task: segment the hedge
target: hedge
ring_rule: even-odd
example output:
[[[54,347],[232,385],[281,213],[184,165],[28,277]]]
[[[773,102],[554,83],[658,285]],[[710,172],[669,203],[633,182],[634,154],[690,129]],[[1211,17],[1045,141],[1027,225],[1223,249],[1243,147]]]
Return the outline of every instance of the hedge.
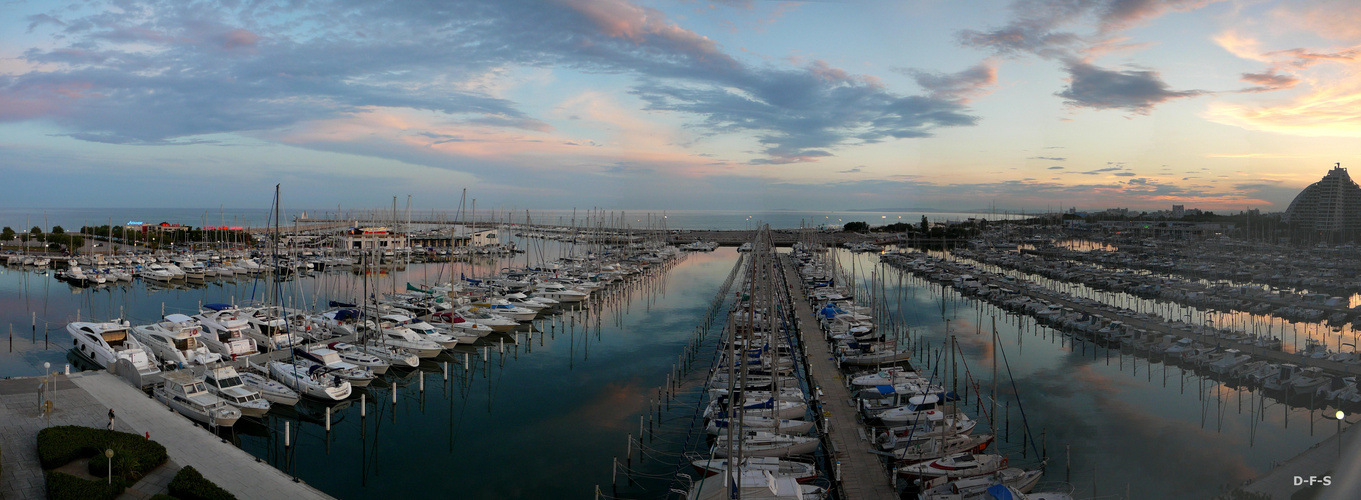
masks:
[[[110,484],[105,481],[92,481],[79,478],[65,473],[48,471],[46,477],[47,499],[52,500],[114,500],[127,487],[127,483],[120,478],[115,478]]]
[[[113,462],[116,477],[134,482],[151,470],[165,463],[169,459],[165,447],[136,434],[77,426],[59,426],[40,430],[37,439],[38,456],[43,469],[53,469],[82,458],[91,458],[89,468],[90,474],[100,477],[107,475],[108,461],[103,455],[104,449],[112,449],[116,453]]]
[[[168,485],[170,495],[180,500],[236,500],[235,496],[205,478],[193,466],[184,466],[174,477]]]

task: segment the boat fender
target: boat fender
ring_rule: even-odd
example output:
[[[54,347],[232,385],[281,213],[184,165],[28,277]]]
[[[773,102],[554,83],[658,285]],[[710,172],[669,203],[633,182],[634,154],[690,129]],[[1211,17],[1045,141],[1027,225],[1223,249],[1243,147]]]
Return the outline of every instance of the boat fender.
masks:
[[[1003,457],[1000,463],[1000,469],[1004,469],[1007,468],[1009,461],[1007,457]]]

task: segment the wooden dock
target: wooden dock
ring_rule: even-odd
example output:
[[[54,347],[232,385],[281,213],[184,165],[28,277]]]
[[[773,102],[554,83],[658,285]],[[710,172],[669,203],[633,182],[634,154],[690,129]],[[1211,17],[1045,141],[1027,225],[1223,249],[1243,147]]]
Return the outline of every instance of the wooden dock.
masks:
[[[869,453],[873,445],[867,437],[843,375],[840,371],[809,304],[796,268],[787,254],[780,259],[795,309],[801,339],[808,361],[809,374],[813,381],[813,390],[821,415],[819,425],[825,450],[834,468],[832,475],[840,498],[848,500],[879,499],[888,500],[897,498],[894,477],[877,455]]]

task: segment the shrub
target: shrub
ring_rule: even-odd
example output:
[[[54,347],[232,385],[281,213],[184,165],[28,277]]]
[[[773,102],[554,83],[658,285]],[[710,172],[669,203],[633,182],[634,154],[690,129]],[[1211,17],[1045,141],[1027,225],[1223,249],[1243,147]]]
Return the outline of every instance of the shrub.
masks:
[[[79,478],[65,473],[48,471],[46,477],[47,499],[52,500],[113,500],[126,488],[127,483],[116,477],[111,484],[104,481],[92,481]]]
[[[168,486],[169,494],[180,500],[236,500],[235,496],[205,478],[193,466],[184,466],[174,477]]]
[[[108,461],[103,455],[104,449],[113,449],[115,453],[114,462],[115,476],[134,481],[167,461],[168,456],[164,446],[135,434],[76,426],[59,426],[40,430],[37,440],[38,455],[43,469],[53,469],[82,458],[91,458],[89,468],[91,474],[101,477],[107,474]]]

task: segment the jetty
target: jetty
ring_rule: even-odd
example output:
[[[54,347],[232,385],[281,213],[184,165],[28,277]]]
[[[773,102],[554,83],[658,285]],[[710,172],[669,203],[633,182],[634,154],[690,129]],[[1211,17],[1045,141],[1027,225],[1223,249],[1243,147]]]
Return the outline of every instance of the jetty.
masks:
[[[789,254],[779,257],[784,280],[793,305],[800,342],[804,346],[809,376],[813,382],[811,389],[815,396],[816,405],[813,409],[818,416],[817,420],[825,451],[834,465],[832,478],[842,498],[849,500],[888,500],[897,498],[893,474],[876,454],[872,454],[873,446],[859,420],[857,408],[827,342],[823,340],[820,327],[807,300],[796,266]]]
[[[49,377],[31,377],[0,380],[0,442],[2,446],[4,479],[0,481],[0,499],[46,499],[45,483],[35,444],[38,432],[45,428],[60,425],[74,425],[106,429],[109,409],[115,412],[115,430],[144,435],[165,446],[170,460],[130,487],[124,497],[145,498],[164,492],[174,472],[184,466],[193,466],[206,478],[240,498],[292,500],[328,499],[332,497],[300,482],[200,427],[116,376],[105,371],[91,371]],[[47,383],[53,410],[47,413],[41,412],[39,387]]]

